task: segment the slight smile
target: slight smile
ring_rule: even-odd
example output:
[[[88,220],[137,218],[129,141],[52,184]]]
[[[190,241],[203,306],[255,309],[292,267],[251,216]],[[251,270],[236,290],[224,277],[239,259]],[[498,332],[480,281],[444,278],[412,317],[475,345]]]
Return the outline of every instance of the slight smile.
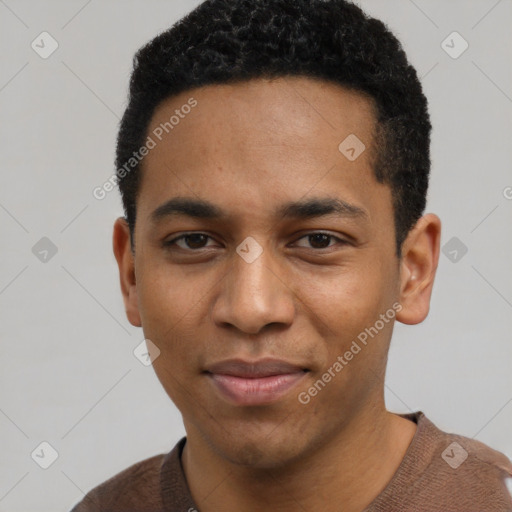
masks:
[[[225,360],[212,365],[205,371],[216,389],[221,395],[225,399],[236,405],[264,405],[277,401],[301,381],[309,370],[300,366],[280,360],[266,358],[251,362],[238,359]]]

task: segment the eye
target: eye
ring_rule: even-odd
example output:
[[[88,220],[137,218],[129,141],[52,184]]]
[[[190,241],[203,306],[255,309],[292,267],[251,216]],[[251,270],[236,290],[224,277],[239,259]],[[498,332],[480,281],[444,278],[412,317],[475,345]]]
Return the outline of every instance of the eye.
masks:
[[[335,240],[339,242],[339,244],[344,245],[348,243],[346,241],[328,233],[318,232],[310,233],[300,238],[299,240],[308,239],[310,246],[314,249],[325,249],[331,247],[330,241]]]
[[[214,240],[210,236],[204,233],[188,233],[167,241],[163,242],[164,247],[170,247],[177,246],[184,250],[198,251],[198,250],[209,247],[206,243],[208,239]],[[334,240],[338,242],[339,245],[345,245],[349,242],[328,233],[318,232],[313,232],[302,237],[298,240],[308,239],[309,243],[309,248],[317,249],[319,250],[328,248],[333,246],[330,242]],[[180,241],[183,245],[179,245]]]
[[[205,247],[204,242],[208,239],[212,238],[204,233],[190,233],[188,234],[184,234],[178,237],[168,241],[165,241],[163,245],[166,247],[171,247],[175,245],[182,249],[187,250],[194,250],[201,249]],[[176,242],[182,242],[187,246],[180,245]]]

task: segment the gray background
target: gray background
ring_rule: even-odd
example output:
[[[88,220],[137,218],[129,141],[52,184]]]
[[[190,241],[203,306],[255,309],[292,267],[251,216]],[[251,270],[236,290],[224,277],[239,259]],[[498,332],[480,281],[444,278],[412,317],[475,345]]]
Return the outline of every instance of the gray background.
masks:
[[[116,190],[99,202],[91,192],[112,175],[117,124],[124,108],[133,52],[200,2],[195,0],[139,1],[44,1],[0,0],[1,67],[0,84],[1,133],[0,240],[0,512],[67,511],[91,488],[135,462],[170,449],[184,433],[180,415],[162,389],[151,367],[145,366],[132,354],[144,335],[126,321],[119,287],[117,267],[111,249],[112,223],[123,212]],[[399,37],[423,81],[433,121],[432,158],[433,164],[428,210],[437,213],[443,221],[442,245],[457,237],[442,254],[428,319],[419,326],[396,325],[387,375],[386,397],[388,409],[397,412],[423,410],[437,426],[481,441],[512,456],[512,342],[512,243],[511,239],[512,185],[510,138],[512,131],[512,94],[511,1],[364,0],[359,5],[388,24]],[[48,31],[60,46],[45,60],[30,47],[42,31]],[[48,469],[42,469],[30,455],[45,440],[60,454]],[[469,43],[469,48],[455,60],[440,45],[455,30]],[[43,254],[42,237],[48,237],[59,252]],[[460,50],[460,40],[446,43]],[[469,250],[461,257],[460,243]]]

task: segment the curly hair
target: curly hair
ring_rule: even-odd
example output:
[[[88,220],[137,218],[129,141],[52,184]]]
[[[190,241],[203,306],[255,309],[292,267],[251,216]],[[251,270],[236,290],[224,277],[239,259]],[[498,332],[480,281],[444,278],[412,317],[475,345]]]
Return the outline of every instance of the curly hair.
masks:
[[[391,186],[397,255],[401,254],[402,243],[425,209],[430,169],[430,137],[431,127],[427,102],[415,69],[409,63],[400,43],[382,21],[367,16],[358,6],[345,0],[205,0],[186,16],[138,50],[133,59],[133,70],[130,81],[129,101],[120,124],[116,156],[117,179],[132,240],[136,218],[136,201],[140,180],[140,162],[129,172],[120,172],[121,168],[144,143],[153,113],[161,102],[184,91],[207,85],[234,83],[259,78],[300,76],[325,80],[359,92],[373,99],[376,114],[373,171],[377,181]]]

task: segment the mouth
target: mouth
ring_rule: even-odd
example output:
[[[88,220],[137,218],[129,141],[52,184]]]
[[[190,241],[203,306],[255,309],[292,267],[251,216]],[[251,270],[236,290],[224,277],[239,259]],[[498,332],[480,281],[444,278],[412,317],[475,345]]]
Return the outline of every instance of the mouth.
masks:
[[[252,362],[239,359],[233,359],[220,362],[209,366],[205,372],[215,388],[222,398],[235,405],[263,405],[273,403],[283,397],[305,377],[308,369],[285,361],[273,359],[262,359]]]

